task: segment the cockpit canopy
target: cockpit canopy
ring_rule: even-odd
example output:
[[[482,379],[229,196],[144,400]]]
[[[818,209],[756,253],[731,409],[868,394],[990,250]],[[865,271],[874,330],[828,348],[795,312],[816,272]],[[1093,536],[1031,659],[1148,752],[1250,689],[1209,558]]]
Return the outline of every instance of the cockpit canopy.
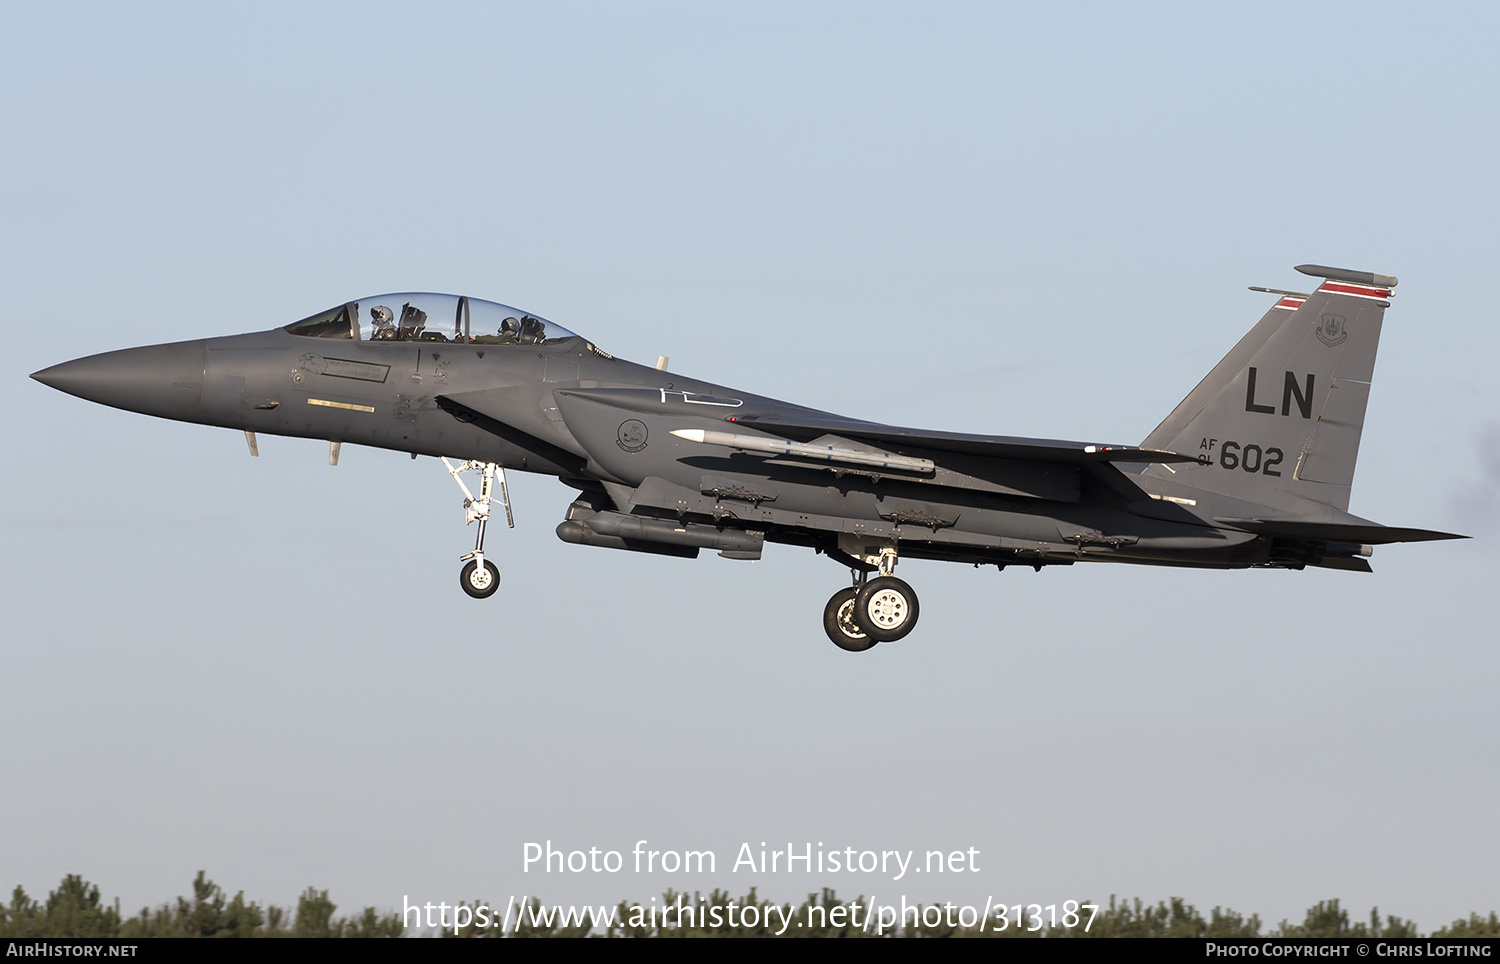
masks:
[[[284,327],[291,334],[311,337],[371,341],[411,341],[490,345],[533,345],[553,343],[579,336],[559,325],[507,305],[457,295],[412,292],[381,295],[353,301],[319,313]]]

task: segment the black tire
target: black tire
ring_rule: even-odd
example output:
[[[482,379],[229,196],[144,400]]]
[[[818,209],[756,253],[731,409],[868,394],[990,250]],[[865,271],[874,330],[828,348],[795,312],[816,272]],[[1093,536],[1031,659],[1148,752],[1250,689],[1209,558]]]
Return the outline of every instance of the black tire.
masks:
[[[902,580],[891,576],[882,576],[868,581],[856,597],[854,619],[860,629],[868,636],[878,642],[896,641],[904,637],[916,626],[919,614],[919,604],[914,590]]]
[[[478,568],[478,562],[471,560],[461,569],[460,580],[461,586],[468,595],[475,598],[488,598],[498,590],[500,582],[500,575],[496,566],[488,560],[484,560],[482,573]]]
[[[859,629],[853,618],[856,590],[851,587],[839,591],[832,596],[826,605],[823,619],[825,631],[834,644],[844,650],[852,652],[864,651],[876,645],[876,641]]]

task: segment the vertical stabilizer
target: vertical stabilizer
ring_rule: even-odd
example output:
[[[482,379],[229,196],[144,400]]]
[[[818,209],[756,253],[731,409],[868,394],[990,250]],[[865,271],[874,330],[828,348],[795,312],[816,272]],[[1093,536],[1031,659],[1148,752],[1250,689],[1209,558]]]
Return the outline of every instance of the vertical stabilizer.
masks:
[[[1144,475],[1263,504],[1293,509],[1306,500],[1347,511],[1383,315],[1398,279],[1391,276],[1302,264],[1296,270],[1325,280],[1314,293],[1302,294],[1265,289],[1281,296],[1277,303],[1148,437],[1142,446],[1198,454],[1209,460],[1208,465],[1150,465]]]

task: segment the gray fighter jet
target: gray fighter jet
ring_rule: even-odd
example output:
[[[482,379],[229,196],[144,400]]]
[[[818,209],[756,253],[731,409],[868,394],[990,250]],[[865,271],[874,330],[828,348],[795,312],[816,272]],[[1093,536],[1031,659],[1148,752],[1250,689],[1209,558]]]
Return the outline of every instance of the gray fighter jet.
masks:
[[[1444,532],[1382,526],[1347,512],[1382,320],[1396,277],[1304,264],[1296,269],[1322,281],[1310,294],[1257,287],[1279,300],[1140,446],[966,434],[897,427],[840,416],[730,389],[619,359],[553,322],[508,306],[461,296],[425,293],[391,294],[351,301],[271,331],[108,352],[53,366],[31,377],[75,396],[144,414],[243,430],[253,456],[258,432],[329,440],[331,464],[345,441],[441,458],[463,491],[468,523],[478,522],[476,546],[462,558],[461,586],[471,597],[486,598],[499,588],[499,571],[484,553],[485,528],[494,506],[510,511],[504,469],[552,474],[577,492],[556,534],[572,544],[687,557],[709,548],[730,559],[758,559],[765,541],[810,547],[851,570],[853,584],[833,594],[824,611],[824,631],[842,649],[858,651],[906,636],[919,620],[918,596],[893,573],[900,556],[997,565],[1070,565],[1080,561],[1218,568],[1310,566],[1368,572],[1373,544],[1457,538]],[[468,471],[479,472],[478,496],[462,480]]]

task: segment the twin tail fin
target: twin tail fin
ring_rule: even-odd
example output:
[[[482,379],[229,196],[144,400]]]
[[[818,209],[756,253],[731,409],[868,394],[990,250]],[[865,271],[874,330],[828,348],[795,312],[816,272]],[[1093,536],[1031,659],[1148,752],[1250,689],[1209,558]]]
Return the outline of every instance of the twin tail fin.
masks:
[[[1347,512],[1383,317],[1398,280],[1393,276],[1314,265],[1299,265],[1296,270],[1323,281],[1309,293],[1260,288],[1279,297],[1263,317],[1144,441],[1141,446],[1200,455],[1203,465],[1149,466],[1144,475],[1294,512],[1309,502]]]

